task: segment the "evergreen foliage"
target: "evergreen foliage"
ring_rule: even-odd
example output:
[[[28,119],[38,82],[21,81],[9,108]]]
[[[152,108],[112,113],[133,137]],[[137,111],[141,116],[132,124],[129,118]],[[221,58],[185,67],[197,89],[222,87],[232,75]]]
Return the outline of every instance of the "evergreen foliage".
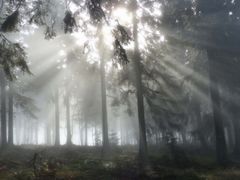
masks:
[[[3,34],[0,34],[0,52],[1,50],[0,59],[0,64],[4,71],[7,77],[11,80],[15,79],[16,78],[15,73],[17,69],[19,69],[23,72],[25,72],[29,74],[31,74],[31,73],[27,64],[26,59],[26,55],[24,50],[22,46],[18,43],[13,43],[8,40]]]
[[[128,31],[127,33],[126,27],[123,26],[118,23],[117,27],[115,27],[117,28],[113,30],[113,34],[115,38],[119,40],[122,44],[127,45],[130,43],[131,37],[130,38]]]
[[[39,25],[43,25],[45,24],[44,17],[48,12],[44,9],[44,4],[43,4],[44,2],[40,0],[35,1],[33,3],[33,7],[34,7],[31,14],[29,21],[30,24],[34,23]]]
[[[65,14],[64,21],[63,19],[64,23],[64,32],[66,33],[70,32],[68,33],[71,33],[73,32],[73,28],[77,26],[76,23],[75,18],[73,16],[71,11],[67,11]]]
[[[1,26],[1,31],[4,32],[10,32],[16,30],[16,27],[19,20],[19,11],[17,10],[15,11],[10,15],[8,16]]]
[[[103,19],[106,20],[106,17],[104,12],[101,6],[101,0],[88,0],[87,3],[88,10],[92,21],[93,21],[94,24],[98,24],[98,23],[102,22]]]
[[[121,44],[118,39],[116,39],[114,45],[114,63],[119,63],[120,65],[124,65],[128,64],[129,61],[127,56],[126,51]]]

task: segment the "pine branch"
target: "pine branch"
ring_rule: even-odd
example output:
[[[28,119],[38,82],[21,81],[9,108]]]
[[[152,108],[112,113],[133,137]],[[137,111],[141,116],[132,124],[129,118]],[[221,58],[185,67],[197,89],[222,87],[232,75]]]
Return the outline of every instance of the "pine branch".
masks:
[[[19,11],[17,10],[15,11],[10,15],[9,15],[3,23],[1,27],[1,31],[4,32],[10,32],[15,30],[16,28],[16,26],[19,20],[18,21],[19,15]]]
[[[114,57],[113,59],[114,63],[119,63],[121,65],[125,65],[129,63],[128,57],[127,56],[126,51],[123,47],[118,39],[115,39],[114,48]]]
[[[71,11],[66,11],[65,16],[63,22],[64,20],[64,32],[66,33],[70,32],[68,33],[72,33],[73,32],[73,28],[76,27],[77,27],[77,25],[74,17],[73,16]]]
[[[4,35],[0,33],[0,53],[1,51],[0,58],[0,65],[3,69],[8,79],[12,81],[13,80],[16,78],[15,73],[16,73],[16,69],[18,68],[23,72],[27,72],[25,73],[31,74],[31,73],[28,66],[26,62],[26,55],[24,50],[21,46],[21,45],[17,43],[13,43],[7,39]]]

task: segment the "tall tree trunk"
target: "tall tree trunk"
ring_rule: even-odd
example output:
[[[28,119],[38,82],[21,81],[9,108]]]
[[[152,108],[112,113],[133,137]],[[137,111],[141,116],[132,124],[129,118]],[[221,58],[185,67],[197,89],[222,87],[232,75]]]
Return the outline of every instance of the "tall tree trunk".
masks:
[[[227,153],[226,142],[224,132],[223,120],[222,117],[223,117],[221,113],[221,107],[219,87],[217,73],[215,70],[216,68],[217,57],[222,55],[221,54],[221,53],[217,51],[217,52],[213,50],[208,50],[209,66],[210,86],[210,91],[212,103],[213,115],[214,124],[216,140],[216,154],[217,162],[220,164],[225,164],[227,160]]]
[[[55,146],[59,146],[60,144],[60,126],[59,111],[59,91],[60,90],[56,89],[55,96]]]
[[[12,86],[11,82],[9,82],[9,86],[8,101],[8,145],[13,145],[13,97]]]
[[[234,127],[235,144],[234,147],[234,154],[239,155],[240,153],[240,124],[239,119],[233,119]]]
[[[0,81],[1,85],[0,83],[1,89],[1,145],[3,149],[7,144],[7,127],[6,110],[6,80],[5,75],[3,71],[1,71],[0,77],[1,83]]]
[[[197,95],[196,93],[193,99],[192,105],[192,109],[193,107],[192,112],[193,112],[192,117],[195,118],[195,119],[197,123],[198,128],[197,133],[198,138],[203,149],[209,150],[210,147],[209,146],[206,140],[206,136],[205,138],[204,133],[202,127],[202,121],[201,112],[200,103],[196,97]]]
[[[92,129],[91,133],[92,131],[92,146],[96,145],[94,143],[94,138],[95,140],[94,135],[95,130],[94,132],[95,128],[94,127],[90,128]]]
[[[81,147],[83,145],[82,140],[82,124],[80,118],[79,121],[79,143]]]
[[[230,124],[229,125],[229,126],[224,128],[226,142],[227,152],[231,152],[233,151],[234,143],[234,135],[233,131],[234,131]],[[230,121],[229,123],[231,123]]]
[[[134,54],[133,61],[134,65],[136,86],[137,96],[138,117],[139,125],[139,150],[140,166],[144,167],[146,165],[147,157],[147,147],[146,128],[145,121],[144,104],[143,93],[142,82],[141,63],[140,59],[141,59],[139,51],[138,32],[138,23],[137,16],[136,12],[138,7],[137,2],[138,1],[134,0],[134,4],[133,19],[133,26],[134,46]]]
[[[46,124],[46,143],[47,145],[51,145],[51,129],[50,125],[51,125],[49,122],[50,119],[48,119],[48,122]]]
[[[233,154],[239,155],[240,153],[240,121],[239,116],[240,118],[239,108],[238,104],[234,103],[231,107],[231,110],[233,114],[232,118],[232,122],[234,130],[234,140],[235,140],[233,152],[235,153]]]
[[[123,121],[124,120],[120,121],[120,139],[121,145],[120,143],[121,146],[125,144],[123,143],[124,141],[123,128]]]
[[[48,110],[47,108],[48,118],[46,120],[45,127],[46,125],[45,130],[46,136],[45,140],[46,138],[46,143],[47,145],[51,145],[52,140],[51,142],[52,137],[51,139],[52,134],[51,133],[52,127],[52,123],[51,108],[51,104],[48,104]]]
[[[36,122],[35,125],[35,144],[38,145],[38,122]]]
[[[191,114],[191,118],[195,119],[196,123],[198,127],[197,134],[196,134],[198,138],[203,149],[209,150],[210,148],[208,144],[202,128],[203,126],[203,120],[201,114],[201,96],[202,94],[206,94],[209,89],[208,89],[206,85],[199,81],[198,76],[196,75],[202,74],[199,67],[199,62],[201,62],[201,59],[199,58],[196,59],[198,60],[194,63],[193,68],[194,73],[195,71],[196,76],[192,76],[195,78],[192,81],[193,88],[192,89],[193,93],[192,97],[191,108],[189,114]],[[200,90],[200,94],[199,92]]]
[[[85,131],[85,146],[88,146],[88,123],[86,119],[85,120],[85,129],[84,127]]]
[[[71,145],[72,143],[71,138],[71,134],[70,119],[70,98],[68,92],[66,95],[66,112],[67,126],[67,145]]]
[[[95,120],[94,127],[94,145],[97,146],[98,146],[97,139],[97,133],[98,135],[97,129],[97,125]]]
[[[22,124],[21,128],[21,132],[22,136],[21,140],[21,144],[26,144],[27,140],[27,128],[25,124],[26,124],[25,121],[26,120],[22,118],[22,121],[21,126]]]
[[[102,133],[103,155],[105,155],[109,149],[109,144],[108,131],[108,127],[107,110],[107,103],[106,90],[105,73],[105,62],[104,58],[105,58],[104,54],[103,39],[103,31],[102,33],[103,29],[101,24],[100,31],[99,45],[100,51],[100,59],[101,77],[101,89],[102,107]]]
[[[23,130],[25,129],[25,127],[24,122],[21,114],[20,116],[21,118],[19,120],[19,127],[18,125],[19,129],[19,137],[17,137],[19,140],[19,144],[23,144],[24,140],[25,136],[24,138],[24,132],[27,132]]]
[[[19,127],[17,128],[16,128],[15,135],[15,139],[16,145],[20,145],[21,141],[21,115],[18,116],[18,121],[16,121],[16,127]]]

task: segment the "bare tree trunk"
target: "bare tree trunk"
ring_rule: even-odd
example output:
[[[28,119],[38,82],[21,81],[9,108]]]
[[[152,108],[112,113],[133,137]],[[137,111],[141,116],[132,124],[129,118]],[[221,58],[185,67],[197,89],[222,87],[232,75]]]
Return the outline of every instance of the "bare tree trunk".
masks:
[[[240,123],[239,114],[240,116],[238,104],[234,104],[231,106],[232,114],[233,112],[232,121],[234,132],[234,140],[235,140],[233,152],[235,153],[233,154],[239,155],[240,153]]]
[[[60,144],[60,131],[59,133],[60,129],[59,110],[59,93],[58,89],[56,89],[55,96],[55,146],[59,146]]]
[[[102,106],[102,135],[103,147],[102,151],[103,155],[105,155],[109,149],[109,144],[108,131],[108,127],[107,110],[107,103],[106,90],[105,73],[105,65],[104,54],[103,41],[102,28],[102,24],[100,29],[101,29],[99,41],[100,52],[101,54],[100,60],[101,74],[101,88]]]
[[[7,144],[7,127],[6,110],[6,80],[5,75],[3,71],[1,71],[0,77],[1,83],[0,81],[1,85],[0,84],[1,88],[1,145],[3,149]]]
[[[48,114],[48,118],[46,120],[45,127],[46,125],[45,130],[46,136],[45,140],[46,138],[46,143],[47,145],[51,145],[51,137],[52,133],[51,135],[52,125],[52,121],[51,117],[52,119],[51,113],[51,109],[50,111],[51,107],[49,107],[53,104],[48,104],[48,108],[47,112]]]
[[[79,117],[79,143],[82,147],[83,144],[82,143],[82,130],[81,121]]]
[[[13,145],[13,98],[12,85],[10,81],[9,83],[9,87],[8,102],[8,145],[11,145],[9,146]]]
[[[23,144],[25,139],[25,132],[27,131],[24,131],[25,127],[24,121],[22,116],[21,114],[21,119],[18,120],[20,120],[19,123],[19,144]]]
[[[234,124],[234,128],[235,130],[234,132],[235,138],[234,153],[239,155],[240,153],[240,124],[239,119],[235,119],[233,120]]]
[[[189,113],[191,114],[191,118],[195,119],[196,122],[198,127],[197,134],[198,139],[200,142],[202,148],[207,150],[211,149],[210,148],[208,144],[202,128],[203,126],[202,120],[203,121],[201,113],[201,103],[200,98],[201,100],[201,94],[198,92],[199,90],[201,92],[202,93],[207,92],[209,89],[206,88],[205,84],[202,84],[197,78],[199,77],[195,77],[194,75],[194,77],[191,83],[192,83],[193,87],[194,87],[192,91],[193,91],[192,99],[191,104],[191,108]],[[198,62],[202,59],[197,59],[197,62],[194,63],[193,68],[194,72],[197,74],[201,74],[199,67],[199,63]],[[194,89],[196,89],[198,90],[198,91],[197,91]]]
[[[192,113],[193,111],[192,117],[195,118],[195,119],[197,123],[198,128],[199,128],[197,132],[197,136],[203,149],[205,149],[209,150],[210,148],[206,140],[206,136],[205,138],[202,127],[202,121],[201,112],[200,103],[196,97],[197,97],[197,95],[196,93],[193,99],[192,106],[191,104],[192,108]]]
[[[123,143],[124,141],[123,128],[123,121],[120,121],[120,138],[121,146],[125,144]]]
[[[48,122],[46,124],[46,143],[47,145],[51,145],[51,132],[50,123]],[[48,119],[49,122],[50,119]]]
[[[215,131],[216,141],[216,157],[219,164],[225,164],[227,160],[227,153],[226,142],[224,133],[223,118],[222,120],[220,97],[218,79],[216,71],[213,69],[216,69],[216,65],[217,57],[221,54],[220,52],[216,52],[212,50],[208,50],[209,66],[210,86],[211,99],[212,101],[213,115]]]
[[[98,144],[96,140],[97,140],[97,132],[98,134],[97,129],[97,125],[95,120],[94,127],[94,143],[96,147]]]
[[[15,133],[16,131],[15,135],[15,139],[16,145],[20,145],[21,141],[21,116],[18,116],[18,121],[14,121],[16,122],[16,128],[17,126]]]
[[[68,92],[66,95],[66,112],[67,126],[67,145],[71,145],[72,144],[71,137],[71,133],[70,118],[70,98]]]
[[[85,146],[88,146],[88,124],[86,118],[85,121]]]
[[[84,146],[84,131],[83,133],[84,127],[83,129],[84,125],[82,121],[80,130],[81,140],[81,146]]]
[[[38,120],[35,124],[36,128],[35,126],[35,142],[37,146],[38,144],[38,127],[39,125]]]
[[[139,151],[140,167],[144,167],[146,165],[147,157],[147,147],[146,128],[145,122],[144,103],[143,94],[142,81],[141,64],[140,59],[141,59],[139,51],[138,32],[138,24],[137,15],[136,13],[138,5],[136,0],[133,1],[134,5],[133,22],[133,26],[134,46],[134,55],[133,59],[135,74],[136,85],[137,97],[138,116],[139,126]]]
[[[91,134],[92,132],[92,144],[94,147],[94,134],[95,130],[94,132],[95,128],[94,127],[90,128],[92,129]]]

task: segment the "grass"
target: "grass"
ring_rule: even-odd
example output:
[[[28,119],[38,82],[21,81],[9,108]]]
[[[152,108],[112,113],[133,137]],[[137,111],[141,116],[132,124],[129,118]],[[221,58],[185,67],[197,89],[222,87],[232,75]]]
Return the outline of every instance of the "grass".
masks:
[[[92,147],[78,147],[74,146],[70,147],[63,147],[59,148],[53,147],[31,146],[22,146],[20,147],[15,147],[3,150],[0,153],[0,179],[7,180],[54,180],[79,180],[83,179],[90,180],[123,180],[140,179],[187,180],[240,180],[240,169],[238,165],[230,165],[227,167],[221,167],[216,164],[211,155],[202,155],[200,156],[193,153],[188,153],[188,158],[181,158],[177,163],[168,152],[164,150],[156,152],[151,151],[149,157],[149,166],[145,169],[145,173],[144,173],[138,169],[137,153],[134,147],[117,148],[112,150],[108,157],[101,159],[101,149]],[[39,156],[35,163],[36,167],[34,171],[33,158],[36,152]]]

